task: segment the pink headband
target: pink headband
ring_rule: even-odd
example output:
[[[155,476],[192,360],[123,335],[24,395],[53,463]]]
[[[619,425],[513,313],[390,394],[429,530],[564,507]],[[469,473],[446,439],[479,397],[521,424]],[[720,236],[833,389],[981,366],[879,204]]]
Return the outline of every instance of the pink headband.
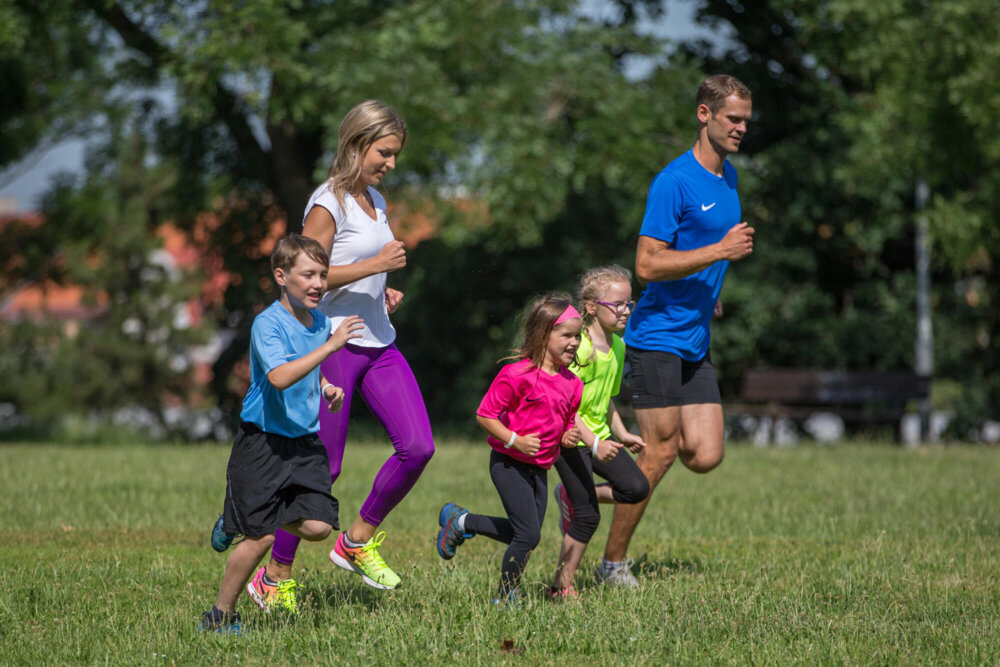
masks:
[[[570,319],[577,318],[581,317],[579,313],[572,304],[568,306],[556,320],[553,326],[557,326],[562,323]]]

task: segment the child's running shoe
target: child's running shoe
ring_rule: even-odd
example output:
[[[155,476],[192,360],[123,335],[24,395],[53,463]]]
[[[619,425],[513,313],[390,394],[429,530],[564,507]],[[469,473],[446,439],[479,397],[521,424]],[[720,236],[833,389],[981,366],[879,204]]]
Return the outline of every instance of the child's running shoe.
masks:
[[[385,532],[381,531],[377,534],[362,547],[354,548],[348,547],[345,541],[345,532],[339,535],[334,548],[329,555],[332,562],[342,568],[359,574],[367,585],[380,589],[392,590],[398,587],[401,582],[400,577],[391,569],[387,565],[379,553],[378,548],[385,539]]]
[[[441,527],[436,540],[437,551],[443,559],[450,559],[454,557],[457,546],[461,545],[466,540],[475,536],[471,533],[462,531],[459,527],[459,518],[468,514],[468,510],[453,503],[446,503],[442,508],[439,514],[439,526]]]
[[[618,563],[610,563],[602,559],[601,563],[597,567],[595,573],[595,578],[598,583],[608,583],[620,587],[635,588],[639,587],[640,583],[638,579],[632,574],[633,559],[626,559]]]
[[[573,522],[575,513],[567,491],[561,482],[555,486],[553,492],[560,514],[560,521],[559,525],[561,533],[564,537],[568,533]]]
[[[520,610],[523,606],[523,602],[521,597],[520,590],[515,588],[511,590],[505,595],[496,597],[492,601],[493,607],[499,610]]]
[[[204,612],[198,628],[200,632],[213,632],[221,634],[243,635],[242,621],[239,612],[226,613],[213,606],[211,610]]]
[[[212,529],[211,538],[211,545],[214,550],[221,553],[227,550],[239,536],[225,533],[223,527],[223,517],[221,514]]]
[[[550,600],[555,601],[564,601],[579,600],[580,596],[575,587],[571,585],[567,588],[559,589],[551,587],[547,588],[546,592]]]
[[[292,614],[298,614],[298,603],[295,591],[300,587],[294,579],[285,579],[273,585],[269,584],[265,581],[265,567],[262,566],[255,574],[247,586],[247,591],[249,595],[258,606],[268,614],[272,609],[278,607]]]

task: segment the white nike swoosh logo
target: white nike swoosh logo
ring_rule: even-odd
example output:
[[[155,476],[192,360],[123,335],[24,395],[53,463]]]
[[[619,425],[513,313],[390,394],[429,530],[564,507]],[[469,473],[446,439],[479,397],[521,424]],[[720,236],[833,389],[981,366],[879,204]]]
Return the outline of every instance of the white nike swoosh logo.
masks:
[[[710,209],[715,206],[717,202],[713,202],[713,203],[707,206],[703,204],[701,205],[701,209],[702,211],[706,211]]]

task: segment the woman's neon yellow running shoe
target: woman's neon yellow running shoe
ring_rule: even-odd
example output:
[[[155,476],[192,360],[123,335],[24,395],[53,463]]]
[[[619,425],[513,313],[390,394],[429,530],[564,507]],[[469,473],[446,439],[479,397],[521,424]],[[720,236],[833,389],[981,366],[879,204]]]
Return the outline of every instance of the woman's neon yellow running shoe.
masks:
[[[359,574],[364,582],[370,586],[381,589],[395,589],[400,585],[401,581],[399,576],[389,568],[378,552],[378,548],[385,539],[385,532],[381,531],[377,534],[362,547],[352,548],[347,546],[344,532],[339,535],[334,548],[329,555],[332,562],[342,568]]]

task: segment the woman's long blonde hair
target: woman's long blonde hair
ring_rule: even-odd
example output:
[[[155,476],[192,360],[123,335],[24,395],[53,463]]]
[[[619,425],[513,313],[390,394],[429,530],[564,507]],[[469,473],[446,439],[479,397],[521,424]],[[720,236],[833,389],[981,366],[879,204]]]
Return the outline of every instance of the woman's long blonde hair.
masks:
[[[328,173],[328,186],[341,208],[345,208],[345,193],[360,179],[364,156],[375,142],[387,136],[394,135],[399,137],[402,149],[407,139],[407,131],[405,123],[393,108],[376,100],[367,100],[357,104],[348,111],[339,127],[337,151]]]

